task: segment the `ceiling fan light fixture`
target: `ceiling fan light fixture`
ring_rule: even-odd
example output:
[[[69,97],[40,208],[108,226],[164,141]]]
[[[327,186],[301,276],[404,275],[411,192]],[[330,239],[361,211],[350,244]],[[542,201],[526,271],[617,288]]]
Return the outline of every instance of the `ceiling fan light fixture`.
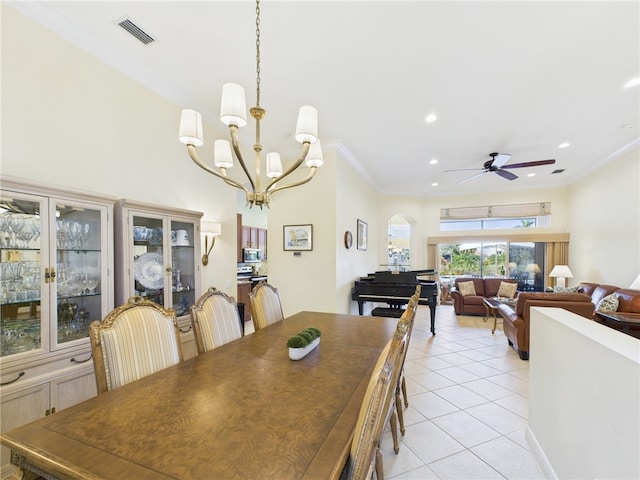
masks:
[[[637,78],[634,78],[625,83],[624,87],[626,88],[630,88],[635,86],[639,86],[640,84],[640,77],[635,77]]]

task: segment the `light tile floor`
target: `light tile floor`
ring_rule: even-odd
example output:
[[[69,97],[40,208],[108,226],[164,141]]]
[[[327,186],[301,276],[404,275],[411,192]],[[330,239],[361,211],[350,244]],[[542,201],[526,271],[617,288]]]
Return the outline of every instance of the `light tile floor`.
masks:
[[[539,479],[543,477],[525,439],[528,414],[528,361],[522,361],[508,343],[499,325],[494,335],[491,334],[492,320],[485,323],[482,317],[456,316],[451,305],[437,306],[436,337],[429,333],[428,308],[421,306],[417,314],[405,365],[405,373],[410,406],[404,410],[406,433],[401,439],[399,455],[394,453],[390,431],[385,432],[381,446],[384,460],[384,475],[387,480],[464,479]]]

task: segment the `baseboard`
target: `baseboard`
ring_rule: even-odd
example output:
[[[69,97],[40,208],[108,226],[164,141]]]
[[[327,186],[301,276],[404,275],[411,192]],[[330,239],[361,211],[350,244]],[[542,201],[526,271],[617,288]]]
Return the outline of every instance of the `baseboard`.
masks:
[[[528,425],[525,432],[525,437],[533,455],[537,463],[543,474],[545,479],[558,480],[558,477],[537,440],[535,435]]]

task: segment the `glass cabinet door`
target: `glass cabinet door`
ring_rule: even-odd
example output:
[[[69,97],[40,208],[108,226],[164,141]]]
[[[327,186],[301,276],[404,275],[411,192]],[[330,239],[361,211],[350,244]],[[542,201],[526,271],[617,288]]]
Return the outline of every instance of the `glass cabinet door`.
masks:
[[[194,241],[196,233],[194,230],[194,223],[181,221],[171,220],[171,273],[172,305],[176,312],[177,316],[187,315],[191,305],[195,304],[196,299],[195,294],[196,281]]]
[[[42,243],[43,221],[41,216],[46,200],[25,197],[3,192],[0,201],[0,357],[36,350],[43,348],[42,339],[47,337],[43,331],[42,312],[43,302],[47,302],[48,292],[43,290],[42,261],[46,261],[43,257]]]
[[[134,295],[141,296],[165,307],[165,284],[166,270],[164,254],[164,248],[165,244],[163,219],[160,217],[156,218],[133,214],[132,219],[132,231],[133,257]]]
[[[60,345],[88,337],[88,325],[94,320],[100,320],[104,317],[102,292],[103,274],[102,253],[103,247],[103,212],[99,209],[59,202],[55,202],[55,282],[51,279],[51,284],[56,286],[56,302],[53,314],[57,317],[56,328],[52,336],[53,345]]]

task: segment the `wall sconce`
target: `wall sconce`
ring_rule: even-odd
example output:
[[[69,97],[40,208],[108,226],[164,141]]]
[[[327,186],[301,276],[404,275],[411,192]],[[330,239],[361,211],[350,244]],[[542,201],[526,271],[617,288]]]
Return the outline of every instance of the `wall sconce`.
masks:
[[[202,262],[203,266],[208,265],[209,255],[215,243],[215,240],[217,236],[221,235],[221,224],[216,222],[204,221],[203,220],[201,229],[205,237],[205,246],[204,250],[205,252],[202,257]],[[211,236],[211,242],[210,247],[208,244],[209,240],[209,236]]]
[[[549,274],[550,277],[556,278],[556,285],[563,288],[566,286],[565,281],[566,278],[573,278],[572,273],[567,265],[555,265]]]

